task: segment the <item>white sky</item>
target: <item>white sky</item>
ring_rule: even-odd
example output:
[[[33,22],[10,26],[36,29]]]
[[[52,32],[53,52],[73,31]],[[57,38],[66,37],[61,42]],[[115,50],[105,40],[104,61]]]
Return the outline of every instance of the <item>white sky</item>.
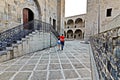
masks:
[[[86,12],[87,8],[86,10],[87,5],[86,7],[87,1],[88,0],[65,0],[65,17],[77,15],[86,13]]]

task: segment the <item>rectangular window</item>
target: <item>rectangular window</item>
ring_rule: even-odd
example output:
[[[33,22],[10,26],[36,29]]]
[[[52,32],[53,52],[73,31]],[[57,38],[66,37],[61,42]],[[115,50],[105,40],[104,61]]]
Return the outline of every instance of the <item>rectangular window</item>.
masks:
[[[112,15],[112,8],[111,8],[107,9],[107,11],[106,16],[109,17]]]

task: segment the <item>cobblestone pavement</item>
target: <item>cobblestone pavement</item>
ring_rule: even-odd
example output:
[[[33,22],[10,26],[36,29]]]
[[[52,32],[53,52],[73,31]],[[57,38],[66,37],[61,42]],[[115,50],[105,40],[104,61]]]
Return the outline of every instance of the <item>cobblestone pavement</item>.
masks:
[[[11,60],[1,63],[0,64],[0,80],[92,80],[91,77],[90,59],[89,49],[89,45],[87,44],[83,44],[79,42],[81,41],[66,41],[65,44],[64,50],[62,51],[57,51],[57,46],[52,48],[37,52],[25,55],[21,57]]]

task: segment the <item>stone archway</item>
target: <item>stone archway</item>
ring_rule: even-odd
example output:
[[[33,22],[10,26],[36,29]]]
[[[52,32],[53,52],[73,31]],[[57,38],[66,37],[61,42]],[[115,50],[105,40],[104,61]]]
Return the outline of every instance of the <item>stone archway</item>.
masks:
[[[67,28],[73,28],[74,22],[72,19],[69,19],[67,22]]]
[[[67,38],[69,39],[73,39],[73,31],[72,30],[68,30],[67,33]]]
[[[37,7],[38,13],[39,17],[38,15],[40,21],[41,19],[42,21],[41,11],[41,7],[38,0],[33,0],[35,3]]]
[[[32,11],[33,10],[31,10],[28,8],[24,8],[23,11],[23,24],[29,23],[28,22],[33,20],[34,19],[34,15]]]
[[[79,29],[77,29],[74,34],[74,39],[82,39],[82,31]]]
[[[76,24],[75,29],[77,27],[78,28],[83,27],[83,20],[81,18],[77,18],[75,21],[75,26]]]
[[[34,20],[34,13],[32,12],[33,11],[28,8],[24,8],[23,11],[23,24],[29,23],[27,22]],[[32,26],[29,26],[25,25],[24,28],[25,29],[32,29]]]

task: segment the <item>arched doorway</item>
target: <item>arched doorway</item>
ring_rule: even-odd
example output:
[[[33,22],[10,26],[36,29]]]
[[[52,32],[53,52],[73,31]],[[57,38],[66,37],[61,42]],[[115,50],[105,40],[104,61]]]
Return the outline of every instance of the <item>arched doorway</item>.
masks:
[[[67,21],[67,28],[73,28],[74,23],[75,22],[71,19]]]
[[[23,11],[23,22],[24,24],[28,22],[33,20],[34,19],[34,15],[32,11],[28,8],[24,8]]]
[[[68,30],[67,33],[67,38],[72,39],[73,37],[73,31],[72,30]]]
[[[75,24],[77,28],[83,27],[83,20],[81,18],[77,18],[75,21]]]
[[[33,20],[34,18],[34,13],[28,8],[24,8],[23,11],[23,24],[29,23],[28,22]],[[28,26],[24,26],[25,29],[31,29],[29,25],[29,28]]]
[[[82,39],[82,31],[79,29],[77,29],[74,34],[74,39]]]

